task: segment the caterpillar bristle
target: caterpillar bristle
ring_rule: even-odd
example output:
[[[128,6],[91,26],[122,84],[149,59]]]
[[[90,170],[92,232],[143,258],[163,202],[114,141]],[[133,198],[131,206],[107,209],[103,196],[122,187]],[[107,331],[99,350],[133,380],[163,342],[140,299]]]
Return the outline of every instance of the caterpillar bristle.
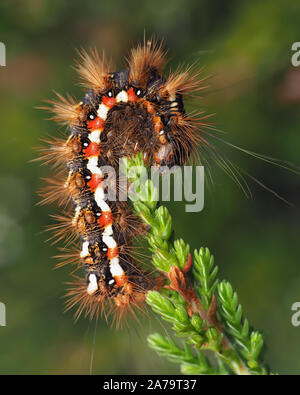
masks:
[[[75,266],[76,264],[76,269],[80,268],[83,266],[78,258],[80,252],[78,248],[72,244],[72,248],[59,248],[60,252],[62,253],[54,256],[53,257],[53,258],[59,261],[55,266],[55,268],[59,268],[68,265]]]
[[[93,89],[100,92],[110,88],[111,86],[110,73],[113,69],[112,61],[108,59],[104,51],[103,50],[101,59],[96,49],[91,49],[89,53],[83,49],[77,51],[79,58],[76,62],[75,68],[80,78],[81,85],[88,89]]]
[[[166,56],[167,52],[163,50],[163,46],[162,42],[158,44],[157,40],[153,39],[146,41],[145,42],[145,38],[143,44],[139,43],[137,47],[132,49],[128,61],[130,73],[130,82],[133,84],[140,84],[144,87],[147,83],[147,79],[153,72],[160,73],[162,72],[163,68],[167,62]]]
[[[105,295],[99,295],[98,299],[98,303],[93,302],[93,301],[86,291],[86,285],[82,279],[78,277],[72,276],[76,279],[72,282],[66,284],[70,286],[67,288],[67,292],[64,297],[68,299],[65,303],[65,311],[68,311],[77,305],[77,308],[74,314],[76,322],[84,311],[86,318],[89,314],[91,320],[94,316],[96,311],[99,316],[99,312],[103,313],[103,303],[105,299]]]
[[[181,66],[178,67],[177,70],[169,75],[165,83],[161,86],[160,91],[162,97],[167,97],[175,99],[177,94],[186,95],[190,95],[195,94],[207,89],[208,85],[203,85],[203,82],[208,78],[200,78],[202,70],[193,71],[194,67],[193,65],[185,69]]]
[[[54,92],[59,100],[44,100],[51,106],[42,106],[37,108],[45,110],[53,114],[49,119],[57,122],[67,126],[73,125],[77,123],[81,118],[83,114],[84,116],[84,111],[80,103],[76,102],[74,98],[69,95],[68,94],[66,98],[57,92]]]
[[[59,168],[65,169],[66,164],[72,155],[72,152],[66,141],[60,138],[53,137],[45,138],[40,140],[46,145],[35,148],[41,155],[31,161],[39,162],[43,165],[51,165],[53,170]]]
[[[104,288],[102,294],[90,295],[86,293],[86,285],[80,277],[74,276],[74,281],[67,283],[68,287],[66,294],[63,296],[67,299],[65,303],[65,310],[66,312],[76,307],[76,310],[74,315],[76,322],[82,314],[87,318],[92,319],[104,316],[105,320],[109,323],[109,318],[112,316],[111,325],[115,325],[117,329],[125,324],[127,324],[128,316],[132,317],[139,323],[139,319],[135,311],[144,314],[146,310],[142,307],[145,300],[147,289],[143,289],[142,287],[134,289],[135,283],[128,283],[124,288],[124,293],[113,297],[106,292]],[[153,285],[153,289],[159,289],[163,284],[164,281],[160,276]]]
[[[77,237],[77,233],[74,224],[72,216],[68,214],[63,215],[50,215],[56,222],[53,224],[47,226],[46,231],[52,233],[51,237],[48,238],[47,241],[52,241],[52,245],[53,245],[64,239],[67,244],[76,239]]]
[[[131,212],[126,205],[120,205],[120,207],[115,207],[112,211],[115,220],[114,223],[119,233],[123,234],[127,234],[130,239],[136,235],[145,236],[147,232],[146,226],[142,223],[139,217]]]
[[[56,204],[60,207],[67,208],[71,201],[71,195],[67,193],[67,189],[65,187],[65,180],[61,175],[51,178],[41,178],[44,182],[47,185],[41,189],[37,191],[38,195],[42,198],[36,205]]]

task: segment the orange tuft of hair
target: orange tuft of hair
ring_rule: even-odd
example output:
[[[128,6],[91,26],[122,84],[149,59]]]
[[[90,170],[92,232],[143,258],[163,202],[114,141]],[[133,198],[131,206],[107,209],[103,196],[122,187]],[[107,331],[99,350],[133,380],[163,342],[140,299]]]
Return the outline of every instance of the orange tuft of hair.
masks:
[[[58,205],[58,207],[67,207],[71,200],[71,195],[67,193],[68,189],[65,186],[65,181],[61,176],[59,177],[57,176],[52,178],[41,178],[47,185],[39,190],[38,189],[38,194],[42,199],[37,204],[41,206],[43,205],[50,204],[54,203]]]
[[[101,293],[90,295],[86,292],[86,285],[85,281],[77,276],[73,275],[74,281],[67,283],[69,287],[65,296],[67,299],[65,306],[65,312],[77,306],[74,316],[77,321],[82,314],[91,320],[100,316],[106,318],[104,319],[108,322],[109,317],[112,317],[111,324],[118,328],[126,324],[129,316],[131,316],[139,323],[137,312],[144,314],[147,312],[144,305],[148,289],[144,289],[136,286],[130,282],[126,282],[123,287],[123,292],[113,297],[106,292],[104,286]],[[153,287],[150,289],[159,289],[165,284],[165,276],[161,275],[154,279],[153,280]]]
[[[54,114],[49,119],[68,126],[76,124],[80,121],[84,114],[84,110],[81,104],[77,102],[74,98],[69,95],[65,97],[58,93],[54,92],[59,100],[50,100],[44,101],[52,106],[48,107],[43,106],[38,108],[41,109],[46,110]]]
[[[178,67],[175,72],[171,73],[168,77],[166,81],[163,85],[160,90],[161,96],[163,97],[167,95],[175,101],[176,94],[186,95],[187,94],[195,94],[207,88],[208,87],[202,84],[207,78],[199,78],[201,74],[202,70],[193,72],[193,65],[184,70],[182,66]]]
[[[102,53],[102,58],[100,58],[98,53],[96,49],[91,49],[89,54],[84,49],[78,51],[79,59],[75,68],[80,77],[81,85],[89,89],[94,89],[97,91],[104,91],[110,87],[110,73],[113,68],[112,61],[107,59],[105,52]]]
[[[166,57],[166,51],[163,50],[162,43],[159,43],[155,40],[150,40],[145,43],[145,38],[143,44],[140,43],[137,47],[132,49],[130,55],[128,62],[130,71],[130,79],[131,83],[135,84],[139,84],[143,85],[147,83],[147,77],[151,71],[155,71],[160,73],[167,62]]]
[[[86,291],[86,284],[84,280],[74,275],[75,281],[67,284],[70,285],[67,292],[64,297],[68,298],[65,306],[65,312],[77,306],[74,316],[77,321],[84,312],[84,317],[89,317],[90,321],[95,317],[104,316],[107,322],[110,315],[113,315],[114,318],[111,323],[115,323],[119,326],[124,313],[124,303],[117,304],[113,303],[112,299],[108,297],[109,295],[105,293],[98,293],[95,295],[89,295]],[[128,308],[133,309],[128,304]]]

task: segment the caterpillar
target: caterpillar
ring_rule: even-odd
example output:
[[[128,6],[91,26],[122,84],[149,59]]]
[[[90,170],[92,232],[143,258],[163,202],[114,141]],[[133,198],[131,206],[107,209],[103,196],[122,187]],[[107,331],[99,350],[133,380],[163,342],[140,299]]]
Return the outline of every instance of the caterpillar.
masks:
[[[148,290],[159,288],[162,284],[161,276],[155,276],[139,267],[132,253],[133,239],[147,231],[127,201],[105,201],[104,181],[106,177],[101,170],[102,166],[110,165],[119,173],[119,159],[142,151],[146,165],[159,167],[182,165],[192,156],[198,143],[202,140],[198,131],[200,121],[199,116],[187,114],[184,108],[183,97],[203,89],[198,73],[189,68],[179,68],[165,78],[162,73],[167,61],[163,45],[154,40],[144,41],[130,51],[125,69],[114,73],[112,63],[103,52],[101,58],[95,48],[89,52],[81,49],[75,68],[86,92],[81,101],[57,94],[57,100],[49,102],[51,107],[42,107],[53,112],[51,119],[69,127],[68,139],[52,138],[47,140],[39,159],[46,164],[52,164],[55,176],[46,180],[49,184],[42,190],[43,204],[55,202],[61,207],[67,207],[68,214],[54,216],[58,223],[52,227],[58,240],[65,236],[70,241],[74,237],[80,239],[80,250],[66,256],[58,266],[68,263],[77,263],[80,270],[84,269],[85,275],[76,277],[68,290],[67,310],[77,305],[75,316],[79,317],[83,311],[92,318],[100,313],[107,315],[112,311],[119,321],[125,311],[132,311],[142,305]]]

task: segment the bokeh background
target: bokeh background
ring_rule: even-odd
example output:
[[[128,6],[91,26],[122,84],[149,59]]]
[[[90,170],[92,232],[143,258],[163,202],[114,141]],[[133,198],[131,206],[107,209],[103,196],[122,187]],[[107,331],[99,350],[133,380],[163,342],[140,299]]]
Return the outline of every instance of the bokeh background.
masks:
[[[71,312],[63,313],[63,296],[69,269],[53,270],[56,248],[44,242],[48,236],[41,232],[49,222],[48,215],[56,212],[55,207],[38,207],[35,192],[41,185],[40,177],[47,175],[49,170],[29,161],[36,155],[32,148],[39,145],[40,138],[48,134],[56,135],[58,127],[45,119],[47,115],[36,108],[45,99],[54,98],[53,90],[63,93],[67,92],[79,98],[82,94],[71,66],[76,55],[75,48],[96,46],[100,51],[103,47],[115,58],[119,67],[132,44],[152,34],[164,39],[171,58],[169,69],[175,69],[179,63],[187,64],[197,61],[199,66],[207,66],[203,75],[211,75],[208,89],[196,106],[214,114],[215,127],[224,131],[223,138],[235,145],[300,165],[300,70],[291,65],[292,43],[300,40],[300,3],[273,0],[257,1],[178,0],[126,1],[2,0],[0,4],[0,40],[7,45],[7,67],[0,67],[0,112],[1,116],[0,173],[0,301],[7,305],[7,327],[0,327],[0,373],[84,374],[90,372],[90,362],[93,354],[93,374],[124,374],[177,373],[178,367],[157,356],[146,345],[145,337],[156,329],[163,332],[167,329],[154,319],[142,318],[142,326],[134,325],[117,332],[100,320],[97,327],[84,318],[75,323]],[[300,329],[291,325],[291,304],[300,300],[299,232],[300,176],[271,165],[215,141],[218,148],[227,158],[296,205],[293,209],[248,178],[254,199],[248,199],[223,171],[213,170],[214,186],[206,191],[204,211],[196,214],[184,213],[184,203],[170,203],[176,234],[189,242],[192,248],[209,247],[220,269],[220,278],[230,280],[237,292],[250,323],[265,334],[267,340],[266,359],[273,372],[296,374],[300,372]]]

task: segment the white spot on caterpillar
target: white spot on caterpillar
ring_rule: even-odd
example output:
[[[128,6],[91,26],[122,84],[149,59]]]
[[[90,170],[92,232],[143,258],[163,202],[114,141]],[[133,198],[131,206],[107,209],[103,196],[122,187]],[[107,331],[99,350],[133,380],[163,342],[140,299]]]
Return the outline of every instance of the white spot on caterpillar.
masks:
[[[174,103],[171,103],[170,107],[175,107],[179,104],[176,102],[172,102]]]
[[[116,281],[113,279],[111,279],[108,284],[110,285],[114,283]]]
[[[119,263],[119,258],[115,257],[110,261],[110,271],[113,277],[117,276],[121,276],[124,275],[124,272],[122,268]]]
[[[116,242],[112,236],[103,235],[102,237],[103,241],[107,246],[107,247],[112,249],[116,247],[117,247],[117,243]]]
[[[90,141],[95,143],[100,144],[100,131],[98,128],[97,130],[93,130],[89,135],[88,137]]]
[[[92,273],[92,274],[89,275],[89,284],[87,288],[87,293],[90,295],[94,294],[98,289],[98,286],[97,279],[96,275]]]
[[[89,255],[89,249],[88,251],[89,243],[88,241],[84,241],[82,245],[82,249],[80,255],[81,258],[83,258]]]
[[[111,236],[113,234],[112,225],[110,224],[106,226],[103,232],[103,236]]]
[[[128,102],[128,96],[126,91],[123,90],[119,92],[116,97],[116,102],[126,102],[124,103]]]
[[[91,171],[92,174],[97,174],[101,176],[103,175],[99,167],[98,166],[98,156],[93,156],[89,158],[87,166],[87,169]]]
[[[97,113],[99,117],[103,119],[104,120],[106,120],[108,111],[109,111],[109,108],[104,104],[102,102],[99,106]]]
[[[104,198],[105,198],[104,191],[103,187],[101,185],[98,185],[97,189],[96,187],[95,195],[94,193],[96,203],[101,210],[104,211],[110,211],[110,207],[108,205],[105,201]]]

